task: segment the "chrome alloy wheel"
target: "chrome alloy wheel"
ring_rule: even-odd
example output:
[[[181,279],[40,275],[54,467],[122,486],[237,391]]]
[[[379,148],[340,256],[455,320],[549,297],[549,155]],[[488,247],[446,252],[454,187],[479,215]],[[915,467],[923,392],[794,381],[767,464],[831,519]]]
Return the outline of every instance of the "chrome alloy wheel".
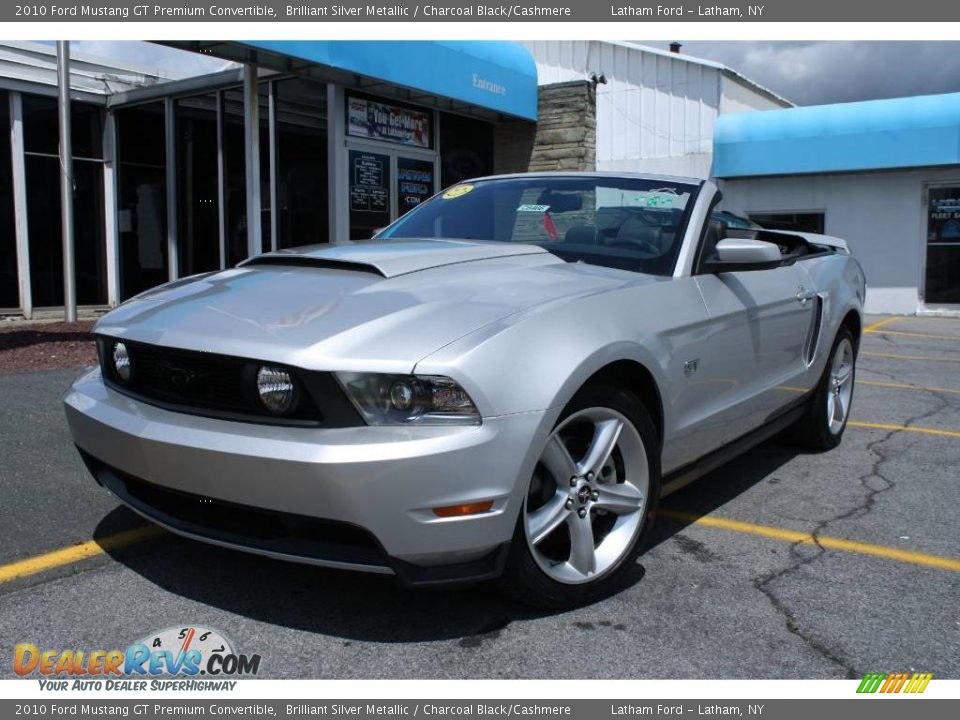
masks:
[[[829,432],[836,436],[842,431],[848,416],[852,398],[854,378],[854,353],[852,344],[849,339],[845,338],[836,346],[831,362],[826,409]]]
[[[562,421],[552,433],[539,459],[524,506],[525,535],[532,555],[538,565],[551,579],[568,584],[578,584],[594,580],[615,568],[634,543],[643,524],[649,496],[649,473],[646,451],[640,433],[625,416],[610,408],[594,407],[578,411]]]

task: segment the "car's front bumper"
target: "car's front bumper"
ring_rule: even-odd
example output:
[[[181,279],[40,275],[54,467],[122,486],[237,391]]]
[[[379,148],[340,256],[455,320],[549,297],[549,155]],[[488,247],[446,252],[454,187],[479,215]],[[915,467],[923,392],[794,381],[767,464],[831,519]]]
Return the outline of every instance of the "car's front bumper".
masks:
[[[227,421],[174,412],[137,401],[106,387],[95,370],[76,381],[64,400],[71,433],[97,479],[133,509],[176,532],[219,544],[303,562],[399,575],[410,582],[433,582],[496,574],[501,550],[512,537],[523,491],[539,452],[544,416],[540,411],[485,419],[480,427],[365,427],[330,429],[292,428]],[[437,518],[433,508],[493,500],[490,512],[458,518]],[[372,541],[363,549],[362,534]]]

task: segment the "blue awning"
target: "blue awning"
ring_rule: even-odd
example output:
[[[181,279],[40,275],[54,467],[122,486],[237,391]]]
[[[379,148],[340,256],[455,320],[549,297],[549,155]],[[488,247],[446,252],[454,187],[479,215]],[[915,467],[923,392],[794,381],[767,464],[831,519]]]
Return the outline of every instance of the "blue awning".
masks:
[[[529,51],[518,43],[493,41],[293,41],[244,41],[240,44],[252,49],[356,74],[371,80],[389,83],[527,120],[537,120],[537,67]]]
[[[713,173],[717,178],[858,171],[960,164],[960,93],[955,93],[724,115],[720,116],[715,129]]]

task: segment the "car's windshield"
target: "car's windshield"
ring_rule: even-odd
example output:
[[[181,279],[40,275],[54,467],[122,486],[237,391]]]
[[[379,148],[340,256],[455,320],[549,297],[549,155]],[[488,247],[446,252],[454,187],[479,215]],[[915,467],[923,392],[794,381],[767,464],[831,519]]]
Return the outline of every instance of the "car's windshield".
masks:
[[[531,175],[461,183],[452,187],[413,210],[381,232],[377,239],[436,238],[461,239],[537,244],[566,260],[662,275],[672,274],[694,199],[699,189],[697,185],[654,179],[605,176],[547,176]]]

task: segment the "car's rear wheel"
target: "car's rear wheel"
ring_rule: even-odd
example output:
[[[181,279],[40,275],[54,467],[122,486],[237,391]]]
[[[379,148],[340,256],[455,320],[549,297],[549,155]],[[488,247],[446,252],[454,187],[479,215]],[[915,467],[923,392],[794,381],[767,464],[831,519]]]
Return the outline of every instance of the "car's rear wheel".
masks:
[[[829,450],[839,445],[848,421],[852,403],[856,370],[856,342],[849,328],[843,326],[835,340],[825,369],[804,416],[796,423],[794,437],[801,445],[814,450]]]
[[[661,482],[656,431],[643,404],[629,392],[601,384],[583,389],[566,407],[542,451],[528,486],[504,578],[515,596],[524,602],[553,609],[586,603],[614,589],[639,552],[645,535],[651,525]]]

